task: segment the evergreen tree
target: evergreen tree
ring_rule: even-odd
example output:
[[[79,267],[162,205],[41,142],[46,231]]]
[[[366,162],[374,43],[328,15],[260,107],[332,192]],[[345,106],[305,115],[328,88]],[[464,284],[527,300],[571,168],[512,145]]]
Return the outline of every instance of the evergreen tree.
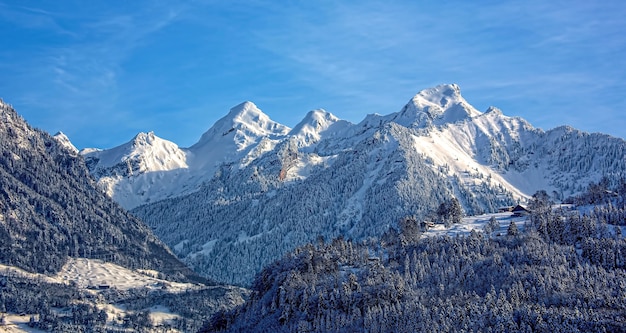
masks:
[[[520,233],[519,232],[517,225],[512,221],[511,221],[507,229],[507,235],[510,236],[516,236]]]

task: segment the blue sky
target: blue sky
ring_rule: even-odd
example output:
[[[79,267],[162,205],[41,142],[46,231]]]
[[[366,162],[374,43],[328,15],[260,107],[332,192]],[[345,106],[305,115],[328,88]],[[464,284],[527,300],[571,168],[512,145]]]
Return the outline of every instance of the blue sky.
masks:
[[[192,145],[217,120],[233,106],[248,99],[256,103],[270,118],[292,127],[311,109],[323,108],[346,120],[358,122],[370,113],[386,114],[398,111],[417,91],[442,83],[459,83],[464,97],[481,111],[494,104],[508,116],[520,116],[544,130],[565,124],[590,132],[603,132],[626,139],[626,4],[622,1],[349,1],[73,1],[0,1],[0,97],[15,107],[30,124],[53,133],[63,130],[77,147],[109,148],[130,140],[138,131],[151,131],[184,147]]]

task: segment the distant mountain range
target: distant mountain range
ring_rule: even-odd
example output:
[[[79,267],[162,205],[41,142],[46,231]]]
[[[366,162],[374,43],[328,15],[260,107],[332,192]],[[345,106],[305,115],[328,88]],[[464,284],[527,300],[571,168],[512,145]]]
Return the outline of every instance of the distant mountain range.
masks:
[[[463,98],[457,85],[448,84],[421,91],[397,112],[386,115],[369,115],[358,125],[342,120],[323,110],[311,111],[292,129],[273,121],[249,101],[236,106],[203,135],[199,142],[188,148],[182,148],[151,133],[141,133],[124,145],[107,150],[87,149],[81,152],[91,173],[108,195],[152,226],[156,234],[197,271],[220,282],[248,284],[256,271],[293,248],[321,236],[328,238],[339,236],[361,239],[381,234],[405,216],[428,217],[443,202],[456,197],[467,214],[491,212],[501,206],[523,201],[536,191],[543,189],[558,200],[579,192],[603,177],[615,182],[626,173],[626,140],[602,134],[589,134],[565,126],[547,131],[535,128],[519,117],[509,117],[493,106],[483,113],[473,107]]]

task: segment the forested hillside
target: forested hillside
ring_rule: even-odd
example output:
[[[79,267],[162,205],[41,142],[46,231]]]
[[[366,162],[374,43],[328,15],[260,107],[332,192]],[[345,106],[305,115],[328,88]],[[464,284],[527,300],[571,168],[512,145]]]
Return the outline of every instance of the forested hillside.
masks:
[[[204,285],[209,281],[200,277],[178,260],[144,223],[127,212],[100,190],[89,174],[82,158],[71,146],[29,126],[10,106],[0,102],[0,331],[16,329],[14,320],[26,317],[28,328],[59,332],[112,332],[129,331],[148,332],[158,329],[169,332],[197,331],[206,317],[219,309],[228,309],[242,302],[246,291],[236,287]],[[77,258],[87,263],[80,272],[72,271],[67,264]],[[159,311],[166,311],[166,319],[159,319]]]
[[[218,313],[205,327],[206,331],[239,332],[340,332],[353,331],[378,332],[626,332],[626,242],[618,225],[623,225],[626,208],[623,192],[617,197],[609,193],[596,198],[595,208],[586,206],[582,215],[575,211],[553,210],[545,192],[538,192],[531,203],[533,213],[523,225],[509,224],[506,235],[473,231],[466,237],[419,237],[419,228],[405,227],[399,231],[391,230],[381,238],[364,242],[355,242],[339,238],[326,243],[322,240],[299,248],[267,267],[256,276],[250,301],[233,311]],[[575,199],[583,202],[590,197],[586,194]]]
[[[82,158],[62,145],[47,133],[30,127],[8,104],[0,103],[0,263],[39,273],[55,273],[62,267],[68,256],[100,259],[116,263],[129,268],[140,268],[157,270],[171,277],[184,280],[196,279],[196,275],[177,259],[163,243],[155,237],[145,224],[128,213],[100,191],[89,174]]]

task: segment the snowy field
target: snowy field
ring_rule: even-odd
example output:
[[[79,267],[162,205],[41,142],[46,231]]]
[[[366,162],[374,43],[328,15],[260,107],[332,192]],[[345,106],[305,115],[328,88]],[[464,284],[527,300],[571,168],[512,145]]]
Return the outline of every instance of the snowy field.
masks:
[[[524,230],[524,226],[528,218],[526,217],[513,217],[513,213],[509,212],[501,213],[486,214],[475,216],[464,217],[461,223],[454,224],[449,228],[445,228],[444,224],[435,224],[435,226],[428,229],[424,234],[425,237],[441,236],[445,235],[452,236],[469,234],[472,230],[476,230],[478,232],[483,232],[485,225],[490,221],[491,217],[495,217],[499,224],[499,229],[493,231],[492,236],[506,235],[508,227],[511,221],[515,223],[519,230]]]
[[[70,258],[59,273],[52,278],[58,282],[65,283],[75,283],[81,288],[86,288],[94,290],[108,288],[115,288],[121,290],[125,290],[136,288],[163,289],[172,292],[177,292],[199,287],[193,284],[177,283],[156,278],[157,274],[156,272],[138,270],[131,270],[118,265],[102,261],[82,258]]]
[[[156,271],[132,270],[114,264],[92,259],[80,258],[70,258],[60,272],[53,276],[30,273],[14,267],[4,265],[0,265],[0,271],[7,275],[23,276],[33,279],[39,279],[51,283],[75,284],[80,288],[94,293],[98,293],[105,289],[114,288],[118,290],[125,290],[136,288],[159,289],[170,292],[181,292],[191,289],[202,288],[202,286],[188,283],[180,283],[158,279]],[[4,316],[4,325],[0,324],[0,332],[43,332],[28,326],[32,314],[6,314],[0,313],[0,317]],[[180,316],[171,312],[166,306],[154,306],[149,309],[151,319],[155,325],[160,325]],[[102,304],[97,307],[106,311],[110,319],[126,315],[126,308],[115,304]]]
[[[45,332],[40,330],[29,327],[28,324],[30,320],[31,315],[19,315],[9,314],[5,316],[5,324],[0,326],[0,333],[9,332],[13,333],[14,332],[23,332],[36,333]]]

